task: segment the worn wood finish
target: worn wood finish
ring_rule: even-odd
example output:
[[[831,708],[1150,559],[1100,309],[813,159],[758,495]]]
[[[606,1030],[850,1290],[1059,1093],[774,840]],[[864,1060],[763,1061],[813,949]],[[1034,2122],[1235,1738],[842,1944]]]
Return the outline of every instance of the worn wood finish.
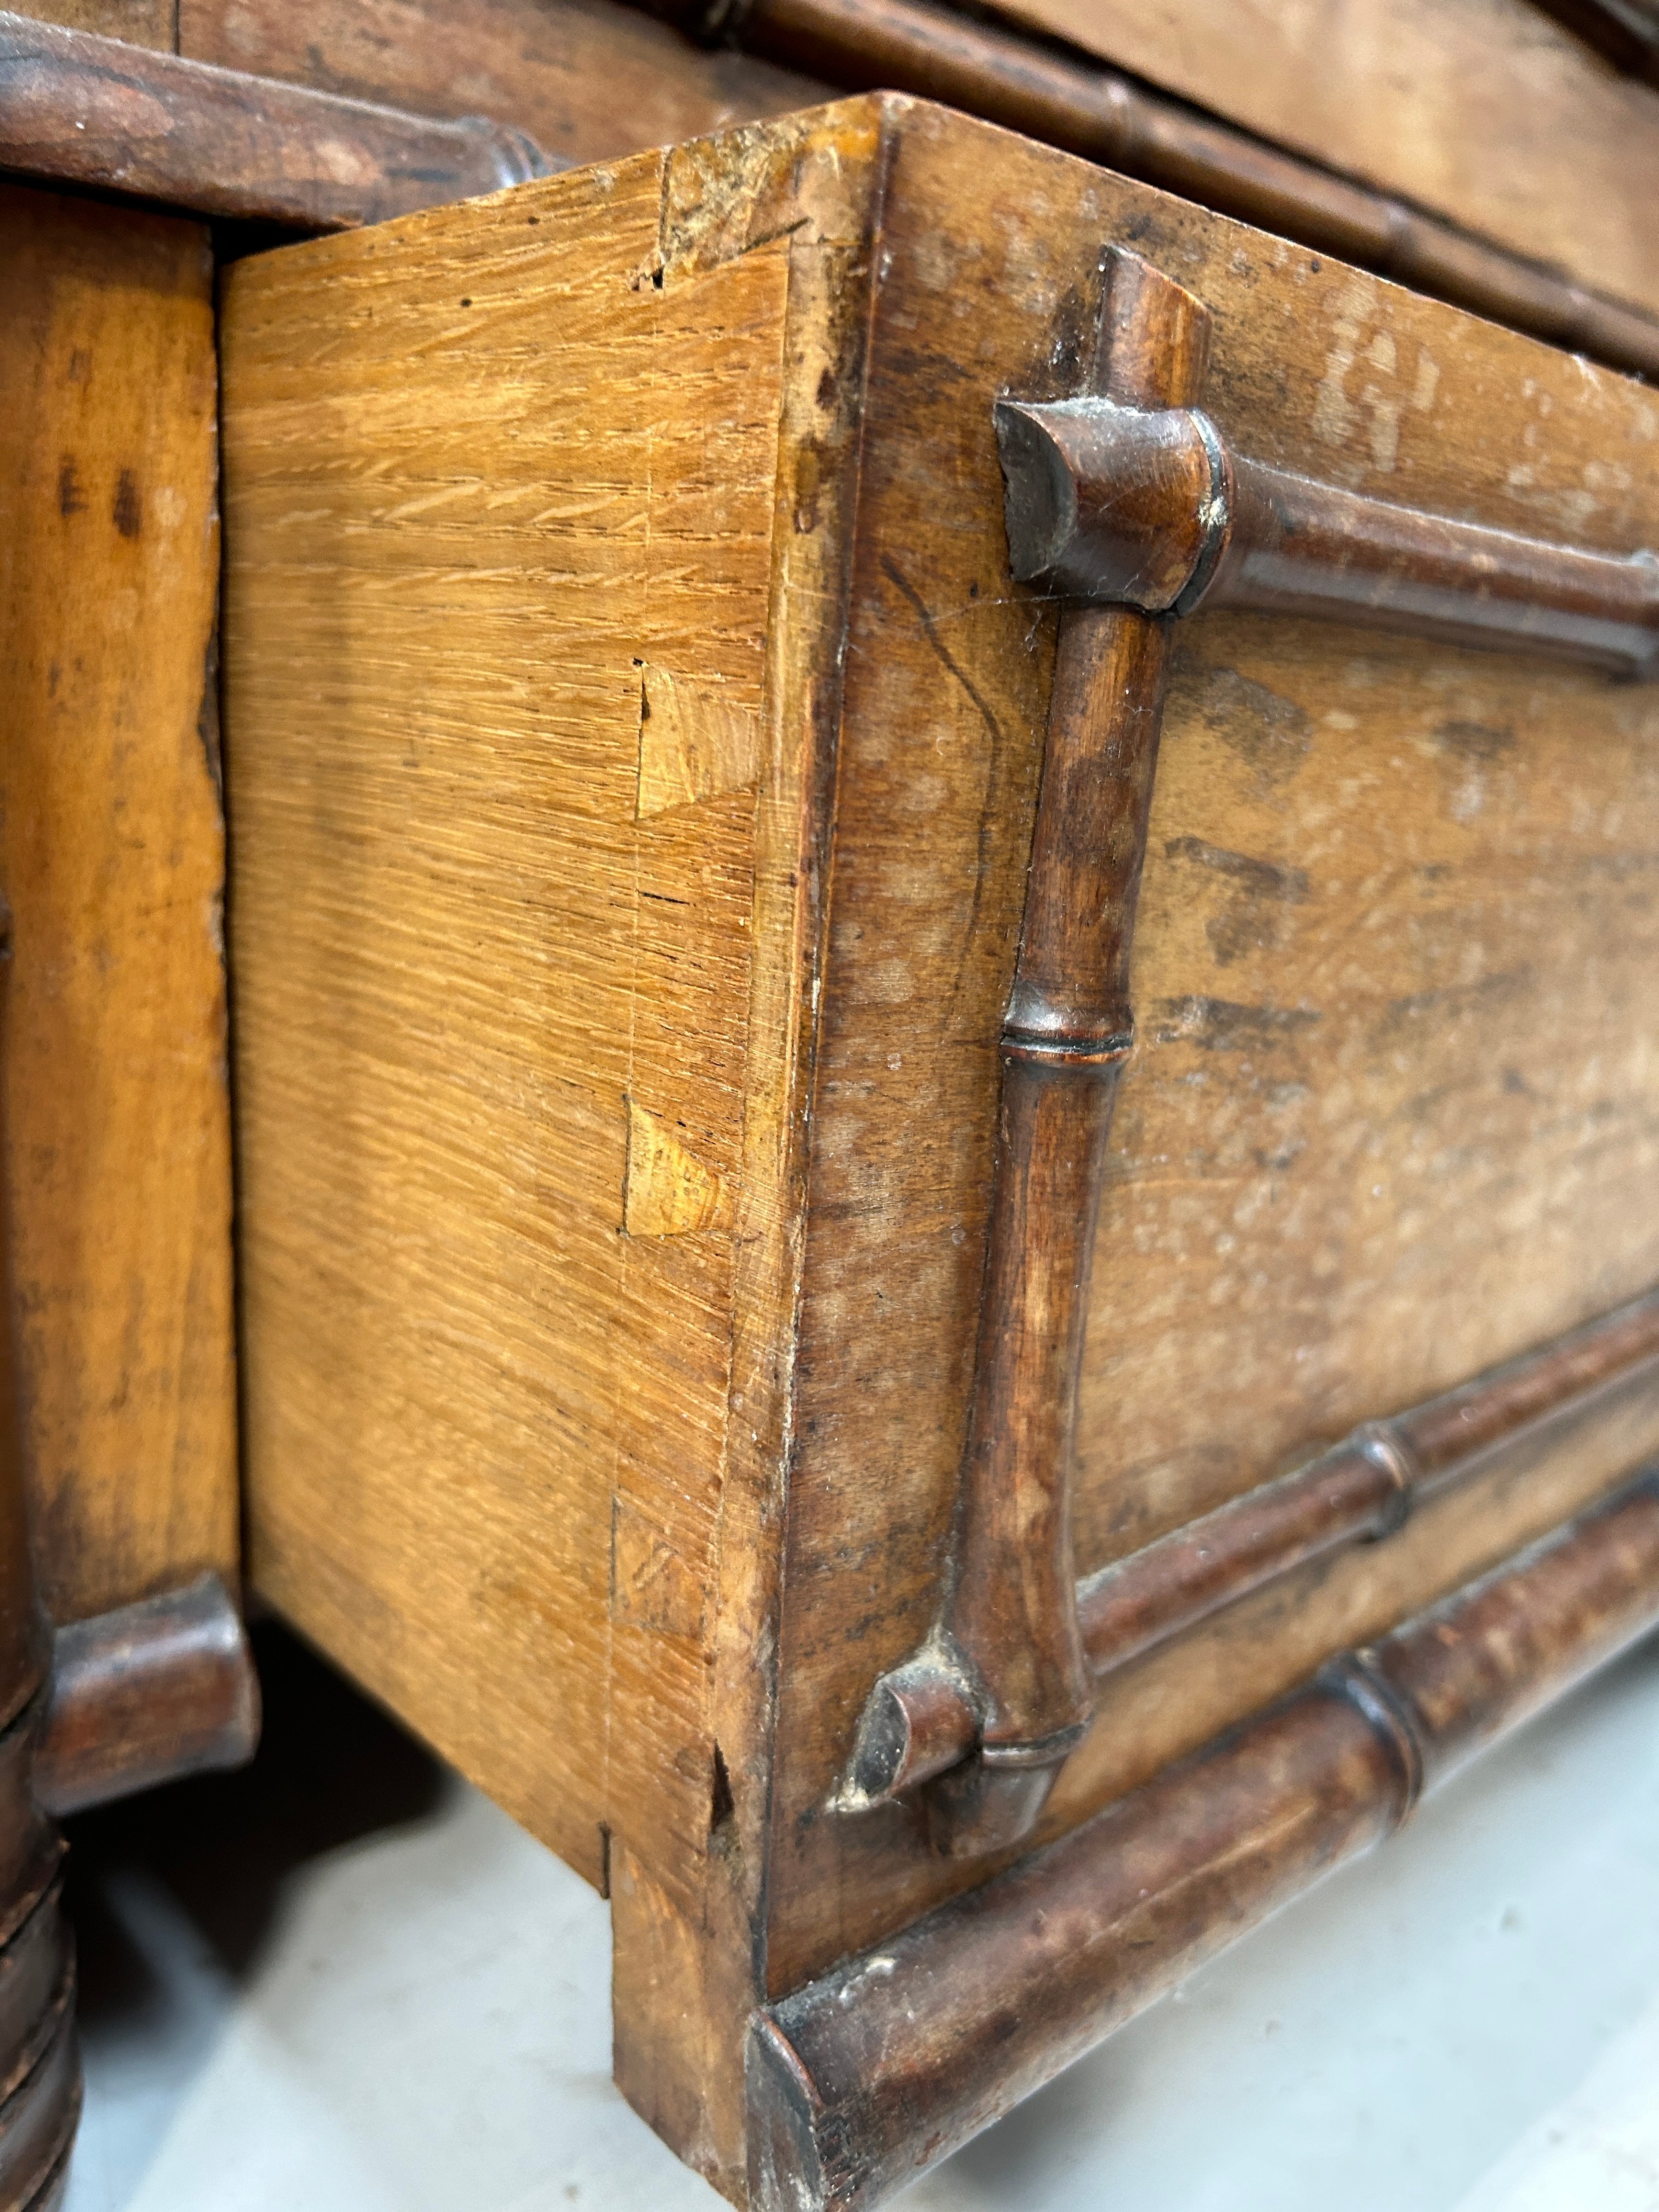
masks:
[[[118,41],[0,13],[0,167],[42,179],[114,191],[210,215],[321,231],[353,227],[450,199],[492,191],[547,172],[549,160],[522,131],[474,117],[448,123],[137,49]]]
[[[1297,1694],[1001,1875],[757,2015],[751,2047],[750,2207],[760,2212],[872,2207],[953,2150],[1203,1962],[1343,1862],[1374,1846],[1404,1819],[1420,1794],[1659,1624],[1659,1483],[1649,1476],[1593,1514],[1397,1630],[1372,1650],[1341,1656]]]
[[[221,823],[212,641],[218,564],[214,334],[209,239],[196,224],[9,186],[0,188],[0,260],[8,311],[0,340],[0,468],[9,520],[0,543],[0,660],[5,673],[3,879],[15,922],[17,978],[4,1066],[29,1474],[45,1605],[59,1622],[100,1613],[211,1570],[234,1578],[238,1557]]]
[[[1530,242],[1509,252],[1402,201],[1164,97],[1121,72],[1020,35],[1009,27],[915,0],[757,0],[738,9],[675,9],[676,18],[804,69],[849,90],[885,86],[950,104],[1428,293],[1620,367],[1651,374],[1659,368],[1659,313],[1645,295],[1636,305],[1605,297],[1599,264],[1581,283],[1533,258]]]
[[[30,4],[14,11],[31,18],[167,52],[178,51],[178,0],[32,0]]]
[[[605,161],[808,106],[830,92],[810,76],[732,51],[696,51],[665,26],[607,0],[341,0],[299,9],[284,0],[179,0],[179,50],[192,58],[436,116],[497,116],[520,126],[556,158],[571,163]]]
[[[1659,8],[1653,0],[1533,0],[1537,4],[1626,72],[1659,85]]]
[[[997,0],[999,15],[1112,62],[1164,90],[1412,204],[1432,210],[1530,261],[1555,266],[1592,289],[1652,310],[1659,307],[1659,248],[1647,213],[1659,191],[1659,99],[1650,87],[1620,76],[1528,0],[1464,0],[1450,9],[1425,0],[1249,0],[1243,5],[1199,0]]]
[[[227,641],[246,1235],[250,1488],[257,1576],[275,1601],[613,1896],[619,2079],[654,2124],[730,2192],[743,2191],[740,2021],[942,1904],[985,1869],[935,1855],[915,1808],[833,1805],[871,1683],[920,1651],[941,1618],[990,1250],[1005,1014],[1013,995],[1056,665],[1056,610],[1010,575],[994,404],[1076,392],[1099,328],[1107,250],[1126,243],[1212,312],[1206,412],[1226,444],[1362,498],[1620,559],[1651,543],[1659,488],[1654,401],[1620,379],[985,125],[889,97],[242,263],[225,295],[230,573]],[[1226,610],[1176,623],[1130,973],[1137,1040],[1121,1074],[1086,1307],[1073,1507],[1074,1571],[1094,1572],[1272,1479],[1381,1413],[1420,1403],[1641,1294],[1659,1278],[1651,1054],[1659,921],[1650,891],[1659,704],[1594,668]],[[1051,1838],[1613,1489],[1659,1449],[1659,1382],[1644,1366],[1588,1407],[1514,1438],[1387,1542],[1316,1559],[1118,1670],[1042,1814]]]
[[[64,1628],[56,1635],[47,1711],[36,1756],[35,1793],[46,1813],[60,1817],[194,1773],[236,1767],[252,1757],[259,1734],[259,1693],[252,1658],[240,1616],[219,1577],[208,1574],[189,1586]]]

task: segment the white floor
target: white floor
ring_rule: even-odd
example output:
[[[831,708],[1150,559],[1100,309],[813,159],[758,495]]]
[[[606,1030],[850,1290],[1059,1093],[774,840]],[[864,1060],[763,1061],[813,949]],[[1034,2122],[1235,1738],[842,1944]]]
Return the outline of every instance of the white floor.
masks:
[[[78,1850],[88,2102],[68,2212],[713,2212],[718,2202],[625,2108],[609,2083],[606,1909],[579,1881],[279,1638],[271,1655],[270,1747],[251,1775],[179,1790],[82,1825]],[[1388,1850],[1345,1872],[1194,1980],[911,2192],[907,2212],[1659,2212],[1659,1650],[1650,1649],[1543,1720],[1431,1803]]]

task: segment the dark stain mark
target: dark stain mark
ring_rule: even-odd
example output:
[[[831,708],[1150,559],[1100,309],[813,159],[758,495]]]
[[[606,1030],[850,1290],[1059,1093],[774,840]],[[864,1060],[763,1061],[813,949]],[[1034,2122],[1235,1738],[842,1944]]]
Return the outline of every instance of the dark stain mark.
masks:
[[[1534,988],[1535,977],[1529,967],[1495,974],[1470,985],[1442,988],[1402,996],[1387,1003],[1375,1035],[1378,1043],[1390,1041],[1420,1018],[1431,1016],[1449,1020],[1527,995]]]
[[[112,506],[112,518],[117,530],[123,538],[131,540],[139,538],[143,526],[143,504],[141,490],[137,479],[130,470],[123,469],[119,473]]]
[[[1188,860],[1231,880],[1254,898],[1287,903],[1302,903],[1309,896],[1309,881],[1304,872],[1213,846],[1194,836],[1182,836],[1168,841],[1164,848],[1167,857]]]
[[[1310,885],[1305,873],[1214,846],[1195,836],[1185,836],[1169,841],[1164,849],[1169,858],[1188,860],[1223,878],[1226,886],[1222,909],[1206,919],[1206,935],[1218,965],[1228,966],[1254,950],[1271,950],[1279,942],[1284,910],[1307,899]]]
[[[1208,666],[1182,657],[1176,664],[1176,680],[1202,726],[1252,769],[1263,795],[1278,791],[1297,774],[1312,745],[1312,719],[1300,705],[1228,666]]]
[[[65,374],[66,381],[71,384],[84,384],[89,378],[92,357],[89,349],[76,348],[72,350]]]
[[[60,462],[58,485],[58,493],[60,514],[66,518],[86,510],[86,500],[80,482],[76,461],[72,456],[65,456]]]
[[[821,374],[816,394],[817,404],[820,408],[827,410],[834,408],[836,399],[836,380],[833,368],[826,366]]]
[[[1520,1071],[1512,1067],[1503,1070],[1502,1088],[1506,1094],[1528,1097],[1536,1095]]]
[[[1190,996],[1157,1002],[1165,1023],[1154,1032],[1157,1042],[1190,1042],[1209,1050],[1245,1050],[1277,1046],[1323,1018],[1317,1010],[1244,1005],[1206,996]]]
[[[1438,750],[1465,764],[1488,764],[1516,750],[1517,741],[1512,728],[1492,726],[1469,720],[1454,720],[1439,724],[1431,734]]]
[[[473,302],[470,296],[461,297],[459,304],[462,308],[470,308]]]
[[[717,1834],[725,1825],[734,1819],[735,1808],[727,1765],[721,1748],[717,1742],[714,1746],[711,1796],[710,1835]]]
[[[976,863],[963,943],[945,1012],[946,1026],[959,996],[968,961],[976,939],[986,878],[989,868],[991,840],[999,796],[1002,735],[999,722],[984,696],[945,645],[921,596],[907,580],[891,554],[882,555],[881,571],[902,593],[916,615],[929,647],[979,713],[991,741],[977,830]]]

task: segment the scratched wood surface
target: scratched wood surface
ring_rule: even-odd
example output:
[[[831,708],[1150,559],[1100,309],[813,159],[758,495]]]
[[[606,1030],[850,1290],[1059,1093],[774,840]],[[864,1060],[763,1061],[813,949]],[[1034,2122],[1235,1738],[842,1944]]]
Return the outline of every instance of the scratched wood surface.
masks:
[[[16,963],[5,1070],[26,1441],[42,1595],[58,1619],[78,1618],[217,1570],[234,1579],[238,1553],[222,901],[223,851],[211,645],[219,567],[211,253],[202,227],[6,185],[0,188],[0,275],[7,310],[0,336],[0,465],[9,524],[0,537],[0,668],[3,668],[3,889],[12,913]]]
[[[1640,1194],[1651,1178],[1658,1001],[1651,980],[1655,702],[1647,693],[1545,667],[1255,617],[1213,617],[1185,633],[1168,719],[1133,971],[1141,1041],[1125,1080],[1098,1254],[1080,1443],[1079,1565],[1087,1567],[1299,1458],[1304,1449],[1659,1279],[1659,1236]],[[1122,239],[1200,294],[1217,317],[1208,405],[1242,450],[1399,501],[1622,552],[1650,542],[1659,521],[1659,405],[1644,391],[1411,295],[981,127],[896,106],[866,410],[816,1103],[795,1419],[805,1445],[787,1529],[768,1978],[780,1990],[907,1919],[948,1882],[903,1810],[838,1818],[824,1808],[869,1682],[915,1646],[931,1620],[963,1433],[994,1133],[994,1039],[1015,946],[1051,641],[1047,618],[1007,585],[995,455],[984,421],[997,391],[1063,386],[1091,315],[1099,240]],[[1062,1824],[1268,1698],[1335,1647],[1418,1604],[1595,1492],[1659,1442],[1659,1411],[1639,1395],[1595,1433],[1512,1462],[1394,1542],[1356,1553],[1198,1633],[1116,1682],[1049,1815]]]
[[[1531,260],[1563,267],[1590,289],[1659,309],[1659,246],[1649,213],[1659,191],[1659,90],[1618,70],[1591,46],[1527,0],[997,0],[999,11],[1103,58],[1252,131],[1455,221]]]

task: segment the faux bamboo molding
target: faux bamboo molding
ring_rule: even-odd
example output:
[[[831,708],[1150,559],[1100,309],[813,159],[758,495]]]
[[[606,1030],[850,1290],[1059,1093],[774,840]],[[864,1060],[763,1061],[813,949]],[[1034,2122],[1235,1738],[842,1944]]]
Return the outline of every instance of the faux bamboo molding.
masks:
[[[1067,596],[1182,616],[1227,606],[1341,619],[1453,642],[1507,646],[1591,663],[1640,679],[1659,669],[1659,561],[1650,552],[1613,556],[1430,514],[1329,486],[1235,453],[1197,409],[1144,411],[1085,397],[1048,404],[999,404],[996,424],[1007,484],[1007,519],[1013,575]]]
[[[1060,403],[996,403],[1012,574],[1065,601],[1018,963],[1005,1024],[1000,1142],[969,1439],[939,1618],[921,1650],[878,1680],[864,1708],[836,1808],[849,1814],[925,1784],[933,1848],[951,1856],[1000,1848],[1030,1831],[1092,1711],[1088,1667],[1112,1663],[1115,1641],[1142,1650],[1273,1576],[1403,1511],[1434,1463],[1414,1459],[1410,1422],[1440,1435],[1439,1401],[1391,1428],[1370,1428],[1311,1467],[1178,1533],[1077,1592],[1070,1564],[1070,1460],[1091,1254],[1118,1070],[1133,1043],[1128,962],[1158,741],[1168,623],[1210,607],[1240,606],[1358,621],[1439,640],[1522,647],[1644,678],[1659,672],[1659,560],[1601,555],[1431,515],[1334,489],[1235,455],[1196,405],[1206,360],[1208,316],[1190,295],[1121,250],[1112,262],[1091,391]],[[1472,1391],[1499,1427],[1518,1430],[1533,1395],[1565,1405],[1589,1389],[1582,1370],[1650,1358],[1653,1310],[1643,1300],[1595,1325],[1589,1352],[1576,1336],[1454,1394],[1462,1419]]]
[[[483,118],[436,119],[203,64],[0,12],[0,169],[52,182],[107,190],[208,215],[323,232],[354,227],[542,176],[557,166],[521,131]]]
[[[1659,1291],[1653,1291],[1565,1335],[1389,1419],[1364,1423],[1326,1452],[1080,1581],[1075,1600],[1079,1631],[1091,1674],[1097,1680],[1274,1580],[1345,1545],[1397,1533],[1416,1504],[1473,1474],[1494,1454],[1550,1425],[1577,1419],[1659,1367]],[[920,1786],[973,1753],[978,1723],[971,1686],[946,1674],[943,1684],[915,1662],[882,1678],[867,1709],[841,1802],[855,1810]]]
[[[1190,1972],[1344,1860],[1370,1849],[1400,1825],[1421,1793],[1659,1623],[1659,1476],[1649,1474],[1608,1502],[1364,1650],[1342,1654],[1297,1693],[1043,1849],[754,2017],[749,2057],[750,2203],[757,2212],[864,2212],[980,2131]]]
[[[198,1772],[237,1767],[252,1756],[259,1735],[260,1704],[257,1674],[240,1616],[218,1576],[208,1573],[183,1589],[58,1629],[54,1642],[49,1703],[37,1755],[35,1789],[43,1808],[58,1817]]]
[[[1023,933],[1002,1034],[1000,1132],[975,1385],[948,1579],[933,1639],[908,1671],[921,1705],[974,1713],[976,1755],[944,1774],[929,1800],[935,1847],[951,1856],[994,1848],[1029,1831],[1091,1712],[1090,1685],[1078,1631],[1070,1522],[1070,1462],[1094,1228],[1119,1071],[1133,1040],[1127,968],[1164,701],[1169,628],[1155,617],[1124,605],[1069,610],[1060,623]],[[1091,384],[1115,407],[1177,407],[1198,395],[1207,365],[1209,316],[1191,295],[1131,254],[1118,252],[1109,269]]]
[[[1659,319],[1589,292],[1558,270],[1522,258],[1419,210],[1159,94],[1120,72],[922,0],[644,0],[695,35],[810,72],[849,91],[886,88],[939,100],[1383,275],[1452,304],[1639,374],[1659,373]]]

